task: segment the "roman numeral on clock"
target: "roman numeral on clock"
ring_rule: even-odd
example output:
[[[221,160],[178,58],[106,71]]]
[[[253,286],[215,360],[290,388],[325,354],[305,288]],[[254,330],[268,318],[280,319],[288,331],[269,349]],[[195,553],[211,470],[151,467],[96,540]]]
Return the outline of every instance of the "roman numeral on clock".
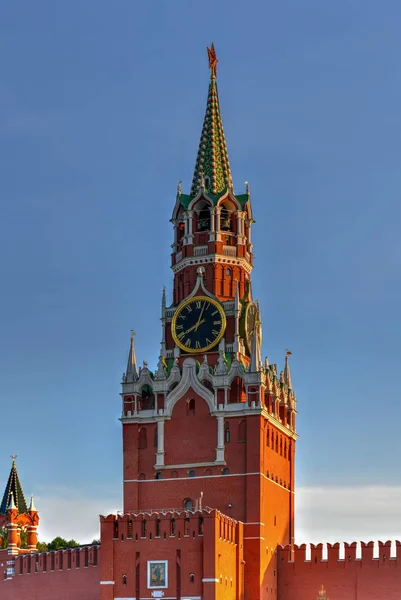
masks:
[[[185,346],[189,348],[191,347],[191,340],[192,339],[188,338],[185,343]]]

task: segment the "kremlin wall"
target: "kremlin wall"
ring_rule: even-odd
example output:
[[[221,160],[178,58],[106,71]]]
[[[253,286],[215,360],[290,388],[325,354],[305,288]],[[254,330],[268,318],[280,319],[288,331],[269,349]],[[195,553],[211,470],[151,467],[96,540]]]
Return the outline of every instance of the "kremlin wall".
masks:
[[[153,372],[145,360],[140,368],[136,359],[135,336],[131,337],[126,371],[122,377],[121,408],[123,468],[123,505],[120,513],[100,517],[100,544],[40,553],[36,550],[39,515],[33,501],[27,506],[14,458],[0,508],[0,525],[8,530],[7,548],[0,551],[0,600],[195,600],[401,600],[401,542],[296,545],[294,539],[296,431],[297,402],[290,372],[290,351],[286,354],[282,371],[261,356],[262,320],[258,301],[252,297],[251,273],[253,268],[252,229],[254,222],[248,182],[243,193],[235,194],[221,117],[217,85],[217,59],[213,45],[208,50],[210,77],[206,110],[190,193],[185,194],[179,181],[171,222],[173,229],[171,264],[174,278],[170,305],[163,290],[161,298],[161,336],[159,360]],[[20,530],[27,530],[27,549],[21,547]]]

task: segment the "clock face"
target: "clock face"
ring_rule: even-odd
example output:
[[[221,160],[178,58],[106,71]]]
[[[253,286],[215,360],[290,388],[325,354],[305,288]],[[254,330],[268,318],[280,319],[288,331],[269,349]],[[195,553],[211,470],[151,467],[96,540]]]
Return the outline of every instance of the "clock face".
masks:
[[[215,346],[221,339],[225,331],[226,321],[224,310],[219,303],[211,298],[204,296],[196,296],[183,302],[174,315],[172,323],[172,333],[175,343],[183,350],[190,353],[204,352]]]
[[[244,321],[245,320],[244,327],[245,331],[244,332],[246,345],[249,353],[251,352],[252,340],[256,332],[260,336],[259,316],[257,307],[252,301],[246,305]]]

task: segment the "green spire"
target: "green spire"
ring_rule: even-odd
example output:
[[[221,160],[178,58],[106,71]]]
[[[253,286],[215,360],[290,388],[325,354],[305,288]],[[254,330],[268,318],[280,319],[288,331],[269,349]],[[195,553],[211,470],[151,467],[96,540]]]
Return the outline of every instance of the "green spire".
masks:
[[[191,196],[195,196],[198,191],[200,186],[203,185],[208,193],[212,195],[220,194],[228,188],[232,188],[232,179],[223,127],[220,112],[219,101],[216,81],[217,59],[215,53],[214,44],[208,49],[209,65],[211,72],[211,79],[210,83],[206,110],[197,157],[191,191]]]
[[[15,461],[17,455],[12,455],[12,465],[10,473],[3,497],[0,507],[0,514],[7,515],[7,510],[11,501],[13,500],[20,514],[24,514],[28,512],[28,508],[26,502],[18,474]]]

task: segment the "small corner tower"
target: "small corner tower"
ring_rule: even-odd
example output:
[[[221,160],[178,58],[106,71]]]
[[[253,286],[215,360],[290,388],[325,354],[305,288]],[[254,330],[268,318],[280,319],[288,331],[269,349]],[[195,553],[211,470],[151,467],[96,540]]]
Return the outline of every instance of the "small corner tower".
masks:
[[[23,552],[36,552],[37,538],[37,529],[39,522],[39,516],[32,497],[29,507],[28,507],[20,481],[16,465],[16,455],[11,455],[12,465],[0,507],[0,525],[7,527],[8,531],[8,553],[14,555]],[[26,529],[27,533],[27,550],[21,550],[21,529]]]

